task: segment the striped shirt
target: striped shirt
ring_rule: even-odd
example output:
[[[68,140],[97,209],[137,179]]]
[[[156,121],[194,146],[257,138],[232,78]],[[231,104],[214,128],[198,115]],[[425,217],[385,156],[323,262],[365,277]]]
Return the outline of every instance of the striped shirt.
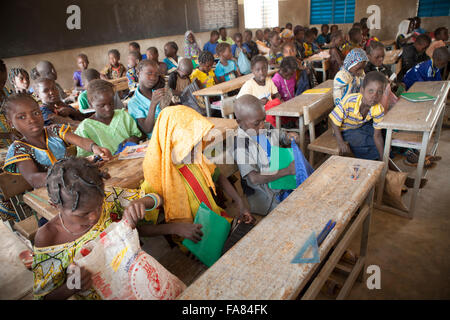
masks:
[[[359,111],[362,100],[362,94],[358,93],[351,94],[341,103],[337,104],[329,116],[335,125],[339,127],[341,131],[351,129],[355,129],[360,127],[367,122],[373,119],[373,126],[377,129],[378,124],[383,120],[384,114],[384,110],[381,104],[377,104],[371,107],[364,120],[363,117]]]

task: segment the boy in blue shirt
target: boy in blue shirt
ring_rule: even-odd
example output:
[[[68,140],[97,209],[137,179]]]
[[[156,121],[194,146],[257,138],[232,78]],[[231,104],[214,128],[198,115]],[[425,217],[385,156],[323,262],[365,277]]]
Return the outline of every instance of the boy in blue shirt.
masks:
[[[212,53],[214,55],[216,55],[216,48],[218,44],[219,35],[218,31],[214,30],[213,30],[210,35],[210,41],[209,41],[204,45],[203,50],[204,51],[208,51]]]
[[[215,71],[216,77],[219,82],[223,82],[228,81],[237,77],[242,76],[238,68],[236,62],[231,58],[233,58],[230,44],[226,43],[227,42],[222,42],[217,45],[216,51],[219,56],[220,60],[217,64]]]
[[[408,70],[403,79],[405,86],[407,91],[415,82],[420,81],[441,81],[442,79],[440,69],[444,68],[447,64],[449,59],[449,55],[448,51],[446,47],[441,47],[434,50],[432,59],[424,61],[418,64],[414,67]]]

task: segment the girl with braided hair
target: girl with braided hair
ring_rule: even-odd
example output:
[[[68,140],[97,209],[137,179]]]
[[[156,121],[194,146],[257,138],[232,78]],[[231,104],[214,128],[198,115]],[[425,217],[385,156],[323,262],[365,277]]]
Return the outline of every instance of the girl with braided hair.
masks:
[[[9,96],[3,106],[9,124],[23,136],[20,140],[15,140],[9,147],[3,169],[13,174],[21,174],[29,184],[35,188],[41,187],[45,185],[45,180],[48,168],[58,160],[67,156],[67,147],[72,144],[98,155],[104,160],[108,160],[113,157],[108,149],[100,147],[91,140],[86,138],[83,138],[71,132],[70,126],[63,124],[57,124],[46,127],[44,125],[44,120],[38,104],[31,95],[20,93]]]
[[[13,86],[14,92],[19,93],[30,93],[28,89],[29,89],[30,85],[30,78],[28,73],[25,69],[21,68],[11,68],[9,73],[8,75],[8,79],[12,86]]]
[[[34,275],[33,295],[35,299],[66,299],[74,295],[79,299],[101,299],[92,287],[91,274],[87,269],[80,268],[80,289],[69,289],[66,283],[67,279],[67,270],[73,263],[75,255],[80,252],[86,243],[98,237],[111,223],[125,218],[132,229],[137,227],[139,232],[146,236],[154,235],[151,230],[157,226],[148,224],[147,217],[149,212],[161,206],[162,200],[158,193],[144,194],[136,190],[109,187],[105,189],[104,180],[109,176],[102,172],[93,164],[84,158],[59,159],[49,170],[46,181],[47,190],[51,204],[59,209],[59,214],[39,229],[35,237],[34,255],[32,268]]]

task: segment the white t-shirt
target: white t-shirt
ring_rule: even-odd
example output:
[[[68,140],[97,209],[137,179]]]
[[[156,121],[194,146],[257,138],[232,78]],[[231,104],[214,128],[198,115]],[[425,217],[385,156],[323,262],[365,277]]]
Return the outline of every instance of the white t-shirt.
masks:
[[[271,101],[271,96],[279,92],[277,88],[270,77],[267,77],[264,86],[259,85],[254,79],[251,79],[245,82],[236,98],[240,98],[243,95],[248,94],[252,95],[258,98],[259,99],[266,98]]]

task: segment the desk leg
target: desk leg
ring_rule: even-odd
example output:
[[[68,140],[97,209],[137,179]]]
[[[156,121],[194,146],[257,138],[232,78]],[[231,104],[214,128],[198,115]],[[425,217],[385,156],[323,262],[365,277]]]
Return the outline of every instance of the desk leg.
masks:
[[[300,147],[302,151],[302,152],[304,155],[306,151],[305,148],[305,129],[304,120],[303,116],[300,116],[299,119],[299,129],[300,143]]]
[[[222,118],[225,118],[224,112],[223,110],[223,106],[225,97],[226,96],[222,94],[221,97],[221,114]]]
[[[276,128],[280,130],[281,128],[281,120],[280,116],[276,116]]]
[[[389,157],[392,139],[392,129],[387,129],[386,136],[384,152],[383,158],[384,166],[380,179],[379,183],[377,199],[377,205],[380,206],[382,205],[382,198],[384,190],[385,179],[388,169],[389,161]]]
[[[424,163],[427,150],[429,136],[430,132],[424,132],[423,134],[422,141],[419,158],[417,167],[416,176],[414,184],[414,188],[412,194],[409,209],[409,213],[408,217],[411,219],[413,218],[413,214],[415,209],[416,200],[419,189],[422,176],[423,172]]]
[[[314,122],[310,122],[309,125],[310,143],[314,142],[315,138],[316,140],[315,131],[315,127]],[[309,152],[309,162],[314,168],[314,152],[315,151],[311,150]]]
[[[440,137],[441,134],[443,121],[446,109],[445,107],[444,107],[439,118],[438,122],[436,126],[436,131],[435,133],[433,147],[431,151],[431,155],[435,156],[435,155],[437,151],[438,144]]]
[[[368,240],[369,232],[371,217],[373,210],[374,188],[372,188],[367,197],[365,202],[369,207],[369,212],[366,218],[363,223],[363,227],[362,231],[360,247],[360,257],[361,257],[365,258],[367,254]],[[364,264],[360,273],[357,279],[360,283],[364,280],[364,276],[365,264]]]
[[[209,98],[208,96],[204,96],[205,103],[206,109],[206,111],[207,117],[211,117],[211,110],[210,110],[211,108]]]

